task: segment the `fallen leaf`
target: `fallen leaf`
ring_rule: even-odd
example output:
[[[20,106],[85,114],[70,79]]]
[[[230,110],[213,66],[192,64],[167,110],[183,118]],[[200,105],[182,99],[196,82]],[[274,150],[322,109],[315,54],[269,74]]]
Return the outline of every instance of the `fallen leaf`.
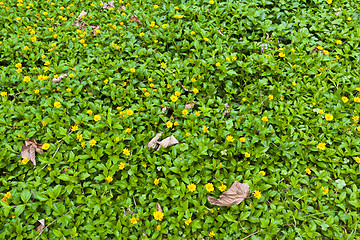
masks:
[[[118,10],[121,11],[125,11],[126,9],[126,7],[124,6],[120,6]]]
[[[135,213],[132,211],[131,212],[130,206],[132,205],[129,205],[128,210],[128,214],[129,212],[131,216],[132,215]]]
[[[163,213],[163,211],[159,203],[156,203],[156,207],[159,212]]]
[[[158,133],[152,140],[151,138],[151,140],[147,145],[149,146],[146,148],[150,149],[148,148],[153,148],[155,149],[158,145],[158,140],[162,135],[163,132]]]
[[[84,18],[87,14],[87,12],[85,11],[81,11],[80,15],[77,17],[80,18],[84,16]]]
[[[52,25],[53,27],[57,26],[61,26],[61,24],[59,23],[55,23]]]
[[[53,77],[52,82],[57,83],[63,80],[63,78],[67,77],[67,74],[63,74],[57,77],[58,78],[54,78]]]
[[[97,36],[98,32],[97,34],[97,30],[100,30],[100,27],[98,26],[91,26],[93,29],[91,32],[94,37]]]
[[[80,22],[79,18],[74,19],[76,20],[70,25],[75,26],[82,30],[86,30],[88,27],[88,25],[84,22]]]
[[[189,103],[185,105],[185,109],[192,109],[195,105],[195,103]]]
[[[130,20],[135,21],[139,27],[142,27],[143,26],[140,21],[134,13],[130,18]]]
[[[179,143],[177,139],[172,135],[171,136],[164,139],[160,142],[158,142],[159,146],[157,149],[158,151],[161,147],[166,148],[168,148],[166,147],[174,145],[178,143]]]
[[[165,113],[169,110],[173,108],[166,106],[164,107],[163,107],[161,111],[163,112],[161,113]]]
[[[103,4],[101,7],[103,9],[109,10],[107,9],[112,8],[114,9],[115,7],[115,2],[114,1],[110,1],[106,3],[105,3],[101,1],[99,2]]]
[[[45,219],[41,219],[37,221],[41,224],[37,227],[36,228],[36,232],[37,230],[39,234],[40,233],[44,230],[45,226]]]
[[[207,196],[208,201],[213,205],[222,206],[226,206],[230,207],[236,204],[240,204],[244,199],[250,195],[250,187],[248,183],[240,183],[236,180],[232,185],[227,191],[223,192],[221,196],[217,199],[211,196]]]
[[[36,152],[40,154],[42,154],[43,153],[42,144],[38,144],[34,139],[28,140],[30,139],[27,139],[24,144],[23,146],[22,144],[21,156],[24,160],[26,158],[29,160],[34,164],[34,168],[36,167],[36,163],[35,156]]]
[[[227,115],[226,114],[230,113],[230,111],[229,109],[228,111],[229,107],[228,103],[225,103],[225,107],[224,105],[225,109],[225,112],[224,110],[223,115]]]

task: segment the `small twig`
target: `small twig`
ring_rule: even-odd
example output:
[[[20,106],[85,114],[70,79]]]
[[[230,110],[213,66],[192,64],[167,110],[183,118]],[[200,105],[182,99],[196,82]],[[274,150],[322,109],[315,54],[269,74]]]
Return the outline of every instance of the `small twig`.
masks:
[[[218,30],[218,33],[223,36],[225,36],[223,33],[222,34],[220,30]]]
[[[260,232],[261,231],[257,231],[257,232],[251,234],[241,239],[242,240],[246,239]]]
[[[347,42],[349,40],[346,40],[346,41],[339,45],[333,50],[330,52],[333,52],[339,47]]]
[[[60,148],[63,142],[63,139],[60,144],[59,145],[59,146],[53,156],[53,159],[54,157]]]

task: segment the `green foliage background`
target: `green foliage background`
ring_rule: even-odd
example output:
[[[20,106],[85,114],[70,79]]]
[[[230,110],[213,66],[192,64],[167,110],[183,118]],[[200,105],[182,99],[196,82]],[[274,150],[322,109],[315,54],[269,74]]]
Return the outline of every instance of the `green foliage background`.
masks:
[[[360,167],[356,159],[359,155],[358,113],[360,109],[359,96],[359,1],[335,1],[331,3],[317,0],[267,1],[194,1],[149,1],[115,2],[115,10],[102,10],[99,2],[81,1],[17,1],[0,2],[0,89],[3,93],[0,100],[0,197],[10,191],[11,197],[0,202],[0,239],[32,239],[38,237],[38,219],[46,219],[46,225],[51,224],[38,239],[208,239],[211,231],[214,239],[240,239],[254,233],[249,239],[353,239],[359,236],[359,202]],[[205,197],[209,194],[218,198],[222,192],[217,188],[224,184],[229,188],[235,180],[249,183],[252,192],[258,190],[263,194],[259,200],[253,197],[232,208],[211,206]],[[41,143],[50,143],[50,149],[36,156],[37,166],[19,163],[21,147],[28,138]],[[164,138],[173,134],[181,143],[158,151],[144,146],[161,130]],[[100,26],[100,33],[94,38],[90,28],[81,32],[72,23],[83,9],[89,14],[82,20],[89,25]],[[157,201],[165,213],[162,221],[154,220]],[[64,74],[74,74],[58,83],[51,82],[54,76]],[[187,116],[182,114],[185,104],[196,103]],[[206,183],[214,183],[215,190],[208,194],[205,188]],[[132,14],[136,14],[143,27],[129,20]],[[163,115],[161,108],[168,105],[174,110]],[[176,92],[182,93],[175,103],[169,98]],[[196,184],[196,192],[190,192],[186,186]],[[317,149],[319,142],[326,143],[326,150]],[[124,209],[129,209],[136,214],[124,216]],[[329,54],[314,50],[318,46],[323,47]],[[169,129],[166,125],[167,121],[178,122]],[[129,222],[133,216],[140,218],[136,224]],[[130,156],[123,154],[124,147],[132,151]],[[97,141],[95,147],[88,144],[92,138]],[[325,118],[326,113],[334,116],[329,122]],[[229,107],[230,113],[224,114],[226,103]],[[102,120],[94,121],[94,115],[100,115]],[[126,5],[126,11],[117,10],[122,5]],[[77,122],[79,130],[70,131]],[[61,108],[54,107],[55,102],[61,102]],[[21,72],[14,66],[22,63]],[[32,78],[28,83],[23,80],[25,76]],[[192,218],[192,222],[187,226],[184,221]],[[226,136],[231,136],[236,140],[229,142]],[[114,177],[111,183],[105,179],[109,176]],[[128,109],[134,111],[132,115],[125,114]],[[209,132],[203,132],[203,126],[209,127]],[[49,62],[48,69],[44,69],[44,62]],[[125,162],[124,170],[117,166]],[[187,91],[197,88],[199,93]],[[82,133],[82,141],[76,138]],[[304,172],[308,167],[312,174]],[[261,120],[265,115],[269,121]]]

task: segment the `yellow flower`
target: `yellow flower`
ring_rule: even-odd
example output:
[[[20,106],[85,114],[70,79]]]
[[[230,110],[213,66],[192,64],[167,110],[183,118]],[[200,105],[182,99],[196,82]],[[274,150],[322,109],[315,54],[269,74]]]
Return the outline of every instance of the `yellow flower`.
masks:
[[[174,102],[176,102],[178,99],[178,97],[173,95],[171,95],[170,99]]]
[[[94,117],[94,121],[98,121],[101,120],[101,116],[99,115],[95,115]]]
[[[354,157],[354,160],[358,163],[360,163],[360,157]]]
[[[156,9],[160,7],[158,5],[154,5],[154,9]]]
[[[182,94],[178,91],[176,91],[175,94],[176,96],[180,96]]]
[[[137,223],[137,219],[134,217],[133,216],[130,220],[130,221],[132,224],[136,224]]]
[[[320,114],[323,114],[324,112],[324,111],[320,109],[321,110],[318,110],[319,115]]]
[[[22,67],[22,64],[21,63],[17,63],[16,65],[15,63],[15,67],[20,68]]]
[[[336,43],[337,44],[342,44],[342,41],[341,40],[337,40]]]
[[[25,158],[21,161],[20,162],[21,164],[25,164],[29,161],[28,158]]]
[[[77,134],[77,141],[78,139],[80,143],[82,139],[82,134],[78,135],[80,134]]]
[[[214,0],[210,0],[209,3],[210,4],[214,4]]]
[[[200,116],[200,112],[198,111],[196,111],[195,114],[196,116]]]
[[[196,33],[193,31],[192,30],[190,34],[193,35]]]
[[[229,135],[226,137],[227,141],[232,142],[234,141],[234,138],[230,135]]]
[[[1,96],[4,97],[7,95],[7,92],[1,92]]]
[[[49,149],[50,145],[49,143],[45,143],[42,145],[42,149],[47,150]]]
[[[123,154],[127,155],[128,157],[130,155],[130,151],[126,148],[123,149]]]
[[[28,46],[24,46],[24,49],[25,51],[29,49],[29,47]]]
[[[179,123],[175,121],[174,124],[174,126],[178,126],[179,124]]]
[[[320,144],[319,142],[317,148],[321,150],[325,150],[326,148],[326,143],[324,143],[320,142]]]
[[[125,131],[126,133],[130,133],[131,132],[131,128],[127,128]]]
[[[273,95],[269,95],[268,97],[270,101],[271,100],[273,99]]]
[[[110,182],[113,181],[113,177],[109,176],[105,179],[108,179],[106,180]]]
[[[327,188],[322,187],[323,193],[325,196],[329,191],[329,189]]]
[[[59,108],[62,106],[60,102],[56,101],[55,103],[54,101],[54,107]]]
[[[71,92],[71,88],[67,88],[66,90],[67,92]]]
[[[259,171],[259,175],[260,174],[263,176],[265,176],[266,173],[263,171]]]
[[[164,216],[164,214],[162,212],[156,211],[153,213],[154,218],[157,220],[162,221],[162,220]]]
[[[126,110],[126,114],[130,116],[133,115],[133,110]]]
[[[9,192],[7,192],[4,197],[8,198],[7,199],[11,197],[11,193]]]
[[[360,103],[358,102],[360,102],[360,98],[358,97],[354,97],[354,102]]]
[[[323,51],[325,55],[328,55],[329,53],[329,51],[327,50],[325,50]]]
[[[307,169],[306,167],[305,172],[310,175],[311,173],[311,171],[308,167]]]
[[[193,184],[190,184],[187,186],[190,192],[194,192],[196,189],[196,185],[192,183]]]
[[[261,197],[261,192],[257,190],[253,193],[253,194],[255,198],[260,199]]]
[[[208,128],[210,127],[204,126],[203,127],[203,131],[205,132],[209,132]]]
[[[359,116],[354,116],[351,118],[355,121],[358,121],[359,120]]]
[[[327,3],[330,5],[332,2],[332,0],[327,0]]]
[[[168,24],[163,24],[162,27],[163,28],[165,29],[166,28]]]
[[[319,46],[317,46],[318,51],[319,50],[323,50],[323,47]]]
[[[71,131],[77,131],[78,129],[78,125],[75,125],[71,127]]]
[[[173,124],[171,121],[167,121],[169,122],[166,122],[167,128],[171,128]]]
[[[72,78],[74,76],[71,72],[71,74],[69,74],[69,77]]]
[[[184,109],[182,112],[183,115],[187,115],[188,114],[188,110]]]
[[[161,226],[159,225],[157,225],[157,230],[161,230]]]
[[[156,178],[154,181],[154,184],[157,185],[159,184],[159,179]]]
[[[212,231],[209,233],[209,237],[214,237],[215,235],[216,234]]]
[[[146,34],[143,32],[142,32],[138,35],[143,36]]]
[[[119,170],[123,170],[125,166],[125,164],[126,163],[120,162],[119,166],[118,164]]]
[[[248,158],[250,157],[250,154],[247,152],[245,152],[245,157]]]
[[[345,96],[343,96],[342,99],[344,103],[348,102],[348,98]]]
[[[279,55],[281,57],[285,57],[285,53],[280,52]]]
[[[329,121],[333,120],[333,115],[331,114],[326,114],[325,117],[326,120]]]
[[[89,142],[91,146],[95,146],[97,142],[97,141],[93,139],[89,141]]]
[[[261,119],[261,120],[267,122],[265,121],[269,121],[268,120],[267,116],[263,116]]]
[[[130,72],[134,73],[136,70],[134,68],[130,68]]]
[[[197,88],[194,88],[193,91],[196,95],[199,91]]]
[[[28,76],[25,76],[23,80],[26,82],[28,82],[32,79]]]
[[[188,225],[192,222],[191,218],[187,220],[185,220],[185,224]]]
[[[216,65],[218,67],[221,65],[220,62],[217,62]]]
[[[81,142],[81,146],[84,147],[85,146],[85,142]]]
[[[222,184],[220,187],[217,188],[222,192],[226,190],[227,186]]]
[[[350,21],[351,19],[351,17],[349,17],[345,20]]]
[[[166,66],[166,64],[167,63],[163,62],[162,61],[161,66],[164,70]]]
[[[91,115],[92,114],[92,110],[88,110],[87,113],[87,114]]]
[[[240,142],[243,142],[241,143],[245,142],[245,138],[243,137],[241,137],[240,140]]]
[[[212,183],[207,183],[205,186],[207,191],[210,192],[214,191],[214,187]]]

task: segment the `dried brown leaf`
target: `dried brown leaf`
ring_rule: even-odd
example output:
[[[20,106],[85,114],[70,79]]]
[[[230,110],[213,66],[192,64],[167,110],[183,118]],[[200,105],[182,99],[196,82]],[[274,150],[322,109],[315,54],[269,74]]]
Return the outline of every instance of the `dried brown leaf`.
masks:
[[[114,9],[115,7],[115,2],[114,1],[110,1],[106,3],[105,3],[101,1],[99,2],[103,4],[101,7],[103,9],[109,10],[107,9],[112,8]]]
[[[91,26],[93,29],[91,32],[94,37],[97,36],[98,32],[97,34],[97,30],[100,30],[100,27],[98,26]]]
[[[76,20],[70,25],[75,26],[82,30],[86,30],[88,27],[88,25],[84,22],[80,22],[79,18],[74,19]]]
[[[84,16],[84,18],[87,14],[87,12],[85,11],[81,11],[80,15],[77,17],[80,18]]]
[[[168,106],[164,106],[166,107],[163,107],[161,111],[163,112],[161,113],[165,113],[169,110],[172,109],[172,108]]]
[[[151,140],[147,145],[149,146],[146,148],[150,149],[148,148],[153,148],[155,149],[158,145],[158,140],[162,135],[163,132],[158,133],[152,140],[151,138]]]
[[[124,6],[120,6],[118,10],[121,11],[125,11],[126,9],[126,7]]]
[[[163,213],[163,211],[159,203],[156,203],[156,207],[159,212]]]
[[[195,103],[188,103],[185,105],[185,109],[192,109],[195,105]]]
[[[36,228],[36,232],[37,230],[39,234],[40,233],[44,230],[45,226],[45,219],[41,219],[37,221],[41,224],[37,227]]]
[[[134,213],[133,210],[132,212],[130,208],[131,204],[130,206],[129,204],[128,211],[130,214],[131,215],[135,214]]]
[[[228,111],[229,107],[228,103],[225,103],[225,107],[224,105],[225,109],[225,112],[224,110],[223,115],[227,115],[226,114],[230,113],[230,111],[229,109]]]
[[[158,142],[159,146],[157,149],[158,151],[161,147],[168,148],[166,147],[174,145],[178,143],[179,143],[177,139],[172,135],[171,136],[164,139],[160,142]]]
[[[63,79],[63,78],[67,77],[67,74],[63,74],[57,77],[58,78],[54,78],[53,77],[52,82],[57,83],[62,81]]]
[[[244,199],[250,195],[250,187],[248,183],[240,183],[236,180],[231,187],[226,191],[217,199],[211,196],[207,196],[208,201],[213,205],[222,206],[226,206],[230,207],[236,204],[240,204]]]
[[[139,27],[142,27],[143,26],[140,21],[134,13],[130,18],[130,20],[135,21]]]
[[[59,23],[55,23],[52,25],[53,27],[57,26],[61,26],[61,24]]]
[[[35,169],[36,165],[36,162],[35,157],[37,151],[40,155],[41,154],[43,153],[42,144],[38,144],[34,139],[29,140],[28,138],[22,146],[21,155],[21,156],[24,160],[26,158],[32,162],[34,166]]]

